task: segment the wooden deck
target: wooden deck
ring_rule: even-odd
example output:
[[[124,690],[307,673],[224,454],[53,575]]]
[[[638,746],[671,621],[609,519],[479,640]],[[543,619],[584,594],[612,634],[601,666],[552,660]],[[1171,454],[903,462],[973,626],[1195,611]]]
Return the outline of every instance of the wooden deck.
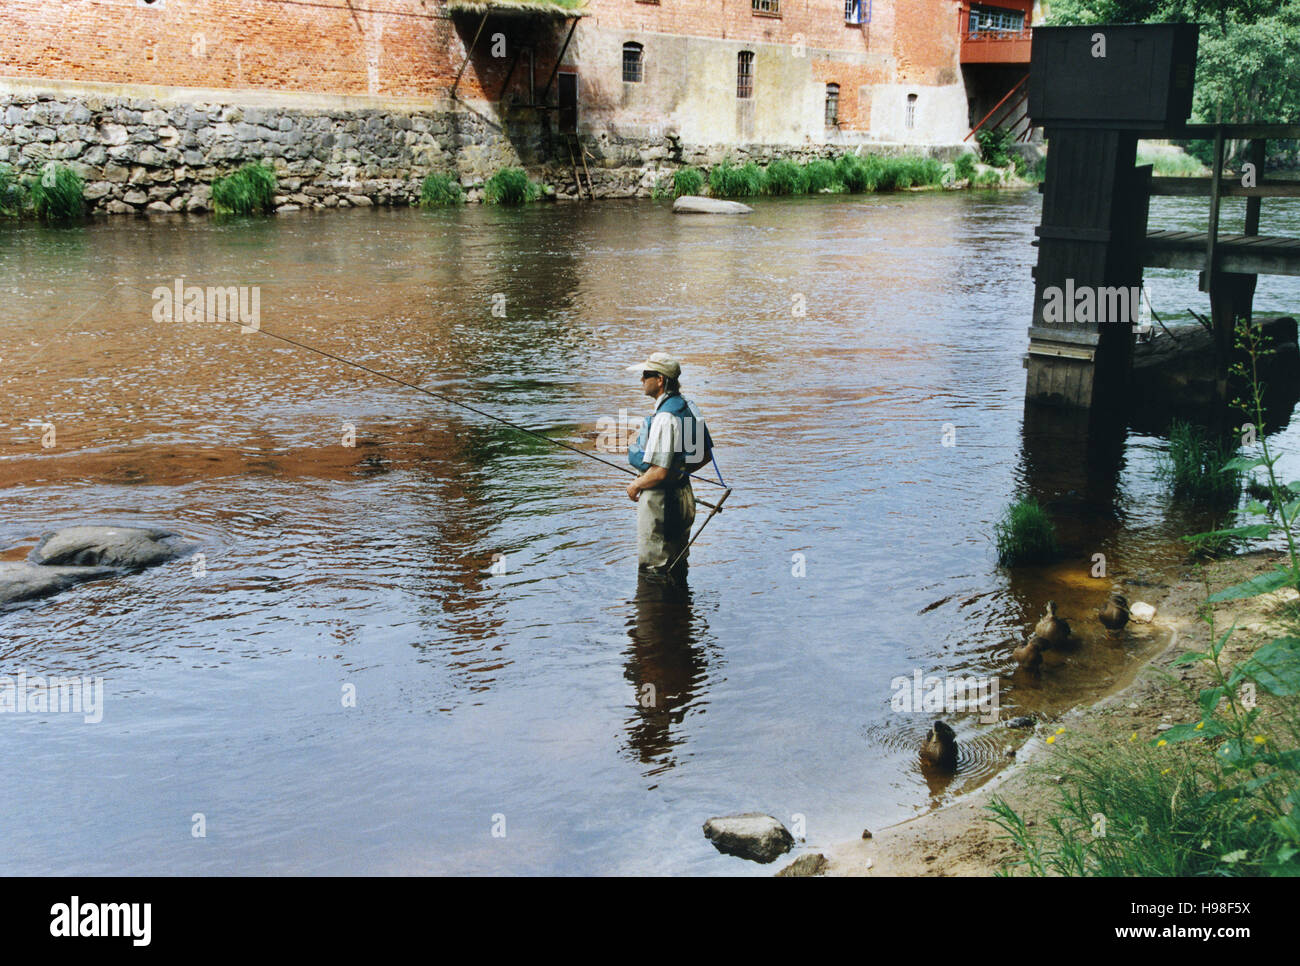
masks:
[[[1300,239],[1280,237],[1219,234],[1215,242],[1217,271],[1250,274],[1300,275]],[[1149,231],[1143,251],[1143,266],[1181,269],[1204,270],[1209,237],[1207,232]]]

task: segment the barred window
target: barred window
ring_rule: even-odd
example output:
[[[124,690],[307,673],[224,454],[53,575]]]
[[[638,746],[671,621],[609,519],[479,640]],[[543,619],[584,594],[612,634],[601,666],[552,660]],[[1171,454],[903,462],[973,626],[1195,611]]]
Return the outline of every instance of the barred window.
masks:
[[[845,20],[847,24],[859,25],[864,23],[869,22],[869,11],[864,11],[864,0],[845,0]]]
[[[643,81],[643,45],[632,42],[623,44],[623,82],[628,83],[639,83]]]
[[[825,122],[826,126],[837,126],[839,122],[838,114],[839,92],[839,85],[835,83],[828,83],[826,86],[825,109]]]
[[[752,0],[752,12],[775,15],[780,15],[780,0]]]
[[[987,7],[972,5],[970,13],[970,32],[972,36],[982,32],[1001,32],[1006,31],[1019,32],[1023,30],[1025,15],[1023,11],[992,7]]]
[[[744,99],[753,97],[754,67],[754,53],[750,51],[742,51],[738,53],[737,70],[737,97]]]

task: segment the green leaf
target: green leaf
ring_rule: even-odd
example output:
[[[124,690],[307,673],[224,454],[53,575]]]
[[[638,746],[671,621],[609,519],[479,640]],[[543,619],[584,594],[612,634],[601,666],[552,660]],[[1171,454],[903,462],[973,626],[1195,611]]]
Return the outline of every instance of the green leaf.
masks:
[[[1287,696],[1300,694],[1300,638],[1280,638],[1262,647],[1247,661],[1242,665],[1242,670],[1266,690],[1277,696]]]
[[[1216,721],[1210,719],[1198,723],[1177,725],[1160,735],[1155,741],[1162,739],[1171,744],[1201,738],[1216,737],[1226,733],[1226,729]]]
[[[1219,472],[1238,472],[1250,470],[1262,465],[1266,465],[1267,461],[1262,457],[1253,457],[1240,456],[1230,459]]]
[[[1247,512],[1257,515],[1266,515],[1268,512],[1268,507],[1263,503],[1257,500],[1252,500],[1247,503],[1245,508]]]
[[[1182,538],[1190,542],[1213,538],[1235,537],[1240,538],[1263,538],[1269,536],[1273,529],[1271,524],[1255,524],[1213,531],[1203,532]]]
[[[1292,584],[1295,578],[1289,570],[1280,568],[1215,593],[1208,598],[1208,602],[1217,603],[1251,598],[1275,591]]]
[[[1212,644],[1211,652],[1211,656],[1217,659],[1227,642],[1229,638],[1235,631],[1235,622],[1216,642]]]
[[[1235,864],[1245,859],[1248,855],[1247,850],[1241,849],[1221,855],[1221,861],[1228,864]]]
[[[1215,710],[1225,694],[1225,689],[1222,687],[1215,687],[1202,690],[1200,693],[1198,703],[1203,716],[1209,716]]]
[[[1210,656],[1206,653],[1202,652],[1187,652],[1172,661],[1171,665],[1176,666],[1196,663],[1209,660]]]

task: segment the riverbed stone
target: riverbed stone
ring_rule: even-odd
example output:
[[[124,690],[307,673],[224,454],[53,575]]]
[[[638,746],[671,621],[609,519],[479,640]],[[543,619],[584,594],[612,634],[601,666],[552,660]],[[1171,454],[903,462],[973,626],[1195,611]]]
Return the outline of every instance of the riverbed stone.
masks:
[[[111,567],[97,566],[42,566],[20,562],[0,562],[0,606],[23,601],[40,599],[60,592],[79,583],[113,576],[119,572]]]
[[[755,812],[710,818],[703,825],[704,834],[720,852],[763,863],[770,863],[793,847],[794,841],[793,837],[780,821],[769,815]]]
[[[68,527],[45,535],[27,558],[31,563],[49,566],[109,567],[136,569],[158,565],[192,552],[196,545],[189,543],[177,534],[157,528],[118,527],[89,525]]]
[[[828,865],[828,861],[822,853],[809,853],[800,856],[776,873],[776,877],[813,877],[823,875]]]
[[[676,199],[673,206],[673,212],[679,213],[725,214],[730,215],[750,213],[754,210],[746,205],[736,202],[699,196],[684,195]]]

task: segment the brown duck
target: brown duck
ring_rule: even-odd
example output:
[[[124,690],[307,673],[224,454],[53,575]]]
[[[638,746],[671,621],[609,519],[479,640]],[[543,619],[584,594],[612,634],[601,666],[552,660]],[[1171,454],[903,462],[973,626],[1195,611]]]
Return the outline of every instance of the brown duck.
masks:
[[[1108,632],[1114,633],[1122,630],[1129,620],[1130,616],[1128,600],[1122,595],[1114,592],[1109,598],[1107,602],[1098,612],[1098,618]]]
[[[1047,647],[1046,643],[1039,635],[1035,634],[1024,644],[1014,649],[1012,655],[1021,668],[1032,671],[1037,671],[1041,667],[1043,652]]]
[[[1063,618],[1056,616],[1056,605],[1054,601],[1047,601],[1046,612],[1037,624],[1034,632],[1037,637],[1042,638],[1044,648],[1058,647],[1064,644],[1070,636],[1071,632],[1068,622]]]
[[[957,742],[954,730],[941,720],[935,720],[920,749],[920,755],[923,761],[949,771],[955,770],[957,763]]]

